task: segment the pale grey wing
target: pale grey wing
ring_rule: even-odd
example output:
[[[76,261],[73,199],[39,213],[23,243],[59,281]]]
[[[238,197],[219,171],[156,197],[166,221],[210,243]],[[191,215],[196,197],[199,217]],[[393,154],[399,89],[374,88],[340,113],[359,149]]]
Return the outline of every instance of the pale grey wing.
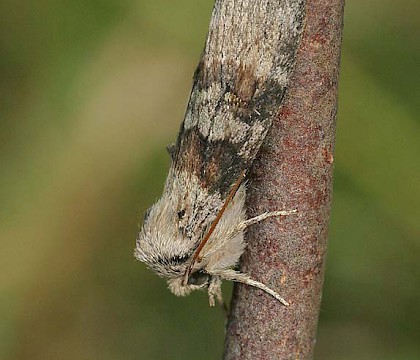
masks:
[[[210,193],[219,192],[222,199],[226,198],[230,188],[242,171],[250,167],[279,109],[280,100],[284,95],[291,74],[303,24],[303,14],[304,0],[284,0],[277,4],[248,2],[250,3],[216,1],[205,47],[194,77],[194,83],[186,113],[173,153],[174,168],[180,171],[187,171],[196,175],[202,184]],[[264,25],[254,26],[255,21],[264,21]]]
[[[216,196],[220,201],[208,215],[208,205],[198,202],[194,211],[179,209],[180,213],[184,215],[180,221],[181,227],[196,225],[199,218],[199,228],[205,230],[214,218],[216,212],[220,209],[232,186],[242,172],[249,169],[278,111],[279,99],[283,98],[293,68],[295,55],[298,46],[303,20],[293,18],[302,15],[304,11],[296,11],[296,7],[303,8],[304,0],[284,0],[281,4],[271,6],[265,3],[244,5],[237,2],[216,2],[205,48],[194,77],[194,83],[184,121],[181,126],[177,142],[172,150],[173,160],[172,169],[175,174],[191,174],[197,181],[198,185],[211,196]],[[259,19],[264,19],[267,23],[256,28],[250,24]],[[250,5],[250,9],[235,8]],[[234,16],[235,12],[244,16]]]

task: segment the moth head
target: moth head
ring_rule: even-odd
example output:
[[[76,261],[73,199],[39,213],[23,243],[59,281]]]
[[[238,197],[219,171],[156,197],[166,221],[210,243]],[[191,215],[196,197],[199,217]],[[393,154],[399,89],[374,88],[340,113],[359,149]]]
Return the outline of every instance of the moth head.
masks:
[[[146,213],[143,225],[136,240],[135,257],[144,263],[159,276],[169,279],[174,279],[183,275],[186,270],[193,251],[192,243],[180,233],[177,223],[176,213],[166,197],[162,197],[158,202],[149,209]]]
[[[186,296],[192,291],[206,288],[209,284],[211,276],[203,270],[201,264],[196,264],[191,273],[186,284],[184,282],[184,276],[191,261],[195,246],[191,242],[180,234],[177,219],[172,215],[178,216],[178,214],[172,210],[163,197],[146,212],[144,222],[137,238],[135,252],[135,257],[144,263],[159,276],[167,279],[169,288],[171,292],[178,296]]]

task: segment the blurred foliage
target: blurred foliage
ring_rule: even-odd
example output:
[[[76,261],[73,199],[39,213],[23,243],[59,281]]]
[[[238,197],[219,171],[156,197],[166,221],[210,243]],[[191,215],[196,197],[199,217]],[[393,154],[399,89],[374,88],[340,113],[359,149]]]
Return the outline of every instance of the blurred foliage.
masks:
[[[191,0],[165,1],[123,0],[22,1],[3,0],[0,5],[0,286],[0,359],[218,359],[223,349],[224,315],[217,309],[209,309],[204,292],[180,300],[167,292],[165,283],[135,261],[132,255],[139,220],[143,212],[160,194],[169,162],[163,146],[174,140],[188,97],[192,76],[204,42],[213,2]],[[418,0],[355,0],[347,1],[342,62],[334,195],[328,263],[316,354],[316,359],[418,359],[420,355],[420,268],[417,263],[420,252],[420,162],[418,81],[420,72],[419,53]]]

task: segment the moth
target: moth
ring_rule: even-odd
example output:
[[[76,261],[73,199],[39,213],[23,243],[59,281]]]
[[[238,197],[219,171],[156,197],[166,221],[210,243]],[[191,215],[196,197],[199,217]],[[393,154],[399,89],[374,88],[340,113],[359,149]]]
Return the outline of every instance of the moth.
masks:
[[[221,288],[222,280],[238,282],[261,289],[285,305],[289,304],[276,291],[246,274],[235,269],[246,246],[244,235],[248,227],[269,218],[293,214],[297,210],[275,210],[247,219],[245,204],[247,174],[269,130],[278,110],[279,99],[283,98],[291,71],[302,25],[301,13],[293,8],[303,1],[286,1],[273,6],[285,6],[285,9],[268,9],[256,6],[253,11],[278,11],[279,18],[268,16],[273,22],[260,29],[245,32],[241,27],[248,22],[235,16],[228,17],[229,6],[237,6],[231,1],[217,1],[213,13],[210,34],[194,77],[194,83],[184,119],[181,125],[176,143],[168,147],[172,161],[161,198],[146,212],[143,225],[136,240],[135,257],[144,263],[159,276],[166,279],[171,292],[179,296],[186,296],[192,291],[207,288],[210,306],[214,306],[216,301],[223,303]],[[256,40],[247,36],[265,39],[265,43],[258,44]],[[256,46],[244,47],[242,43],[250,43]]]

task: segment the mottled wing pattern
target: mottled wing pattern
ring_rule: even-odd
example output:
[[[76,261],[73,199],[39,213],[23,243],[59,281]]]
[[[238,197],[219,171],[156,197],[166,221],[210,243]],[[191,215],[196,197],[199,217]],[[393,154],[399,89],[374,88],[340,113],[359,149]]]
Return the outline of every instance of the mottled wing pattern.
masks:
[[[241,67],[235,72],[236,77],[227,77],[213,78],[219,71],[209,70],[202,62],[196,73],[195,85],[192,91],[189,106],[175,146],[173,150],[173,174],[190,174],[187,184],[196,182],[200,188],[200,192],[207,193],[212,200],[212,208],[210,212],[207,204],[191,199],[191,194],[183,194],[189,198],[180,199],[180,204],[194,204],[194,209],[186,209],[181,205],[178,211],[181,215],[185,215],[185,219],[180,219],[180,227],[187,237],[198,236],[197,241],[200,239],[222,206],[232,186],[243,171],[247,171],[251,165],[271,125],[274,115],[272,107],[268,106],[268,102],[274,102],[275,98],[284,94],[285,88],[276,83],[269,84],[256,78],[252,70]],[[191,177],[197,180],[192,181]]]
[[[204,67],[200,67],[196,74],[195,86],[192,91],[188,109],[176,143],[174,159],[174,166],[177,171],[185,171],[197,176],[203,188],[207,189],[210,193],[219,192],[222,199],[226,198],[232,185],[236,180],[242,171],[248,169],[252,163],[271,125],[274,114],[266,103],[270,98],[283,96],[285,89],[276,84],[259,83],[252,71],[240,67],[236,73],[237,77],[223,83],[220,79],[211,79],[205,74],[210,71]]]
[[[241,2],[216,2],[205,48],[194,77],[194,83],[186,113],[175,146],[172,150],[172,173],[175,177],[187,174],[195,179],[188,178],[185,183],[185,188],[189,183],[196,183],[208,196],[212,196],[212,211],[202,202],[194,203],[194,194],[186,194],[194,209],[183,209],[181,205],[188,202],[184,197],[178,210],[183,216],[180,220],[181,232],[188,228],[198,230],[198,237],[202,236],[222,206],[232,186],[244,170],[248,170],[256,156],[274,118],[279,110],[278,106],[285,93],[287,84],[293,67],[302,21],[297,21],[296,16],[302,16],[302,12],[296,10],[303,7],[303,0],[285,0],[284,6],[272,6],[266,2],[251,4],[252,9],[241,9]],[[265,22],[264,26],[256,28],[251,25],[257,18]],[[228,15],[229,13],[245,14],[241,17]],[[186,188],[185,192],[192,191]]]

